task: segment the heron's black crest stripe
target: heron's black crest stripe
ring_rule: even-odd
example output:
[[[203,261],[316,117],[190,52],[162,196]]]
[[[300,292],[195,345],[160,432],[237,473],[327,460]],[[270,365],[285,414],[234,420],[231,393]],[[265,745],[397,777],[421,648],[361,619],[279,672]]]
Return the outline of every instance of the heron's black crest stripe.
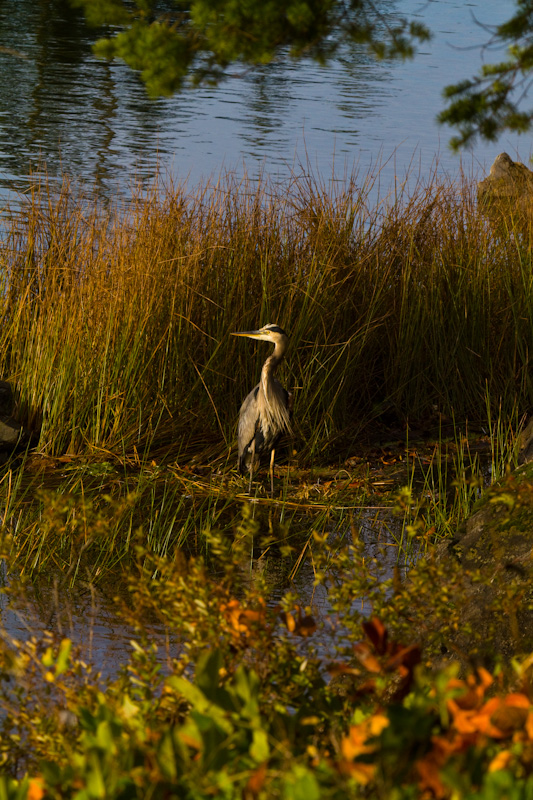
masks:
[[[280,326],[273,325],[271,326],[269,326],[269,330],[276,333],[287,336],[287,335],[284,330],[279,327]]]

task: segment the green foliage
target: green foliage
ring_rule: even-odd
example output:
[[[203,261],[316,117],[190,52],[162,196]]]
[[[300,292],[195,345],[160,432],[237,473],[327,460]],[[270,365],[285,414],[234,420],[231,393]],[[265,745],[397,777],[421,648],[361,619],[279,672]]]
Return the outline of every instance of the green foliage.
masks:
[[[139,73],[150,95],[168,95],[180,89],[189,68],[193,55],[191,44],[186,38],[163,24],[155,22],[148,26],[137,20],[124,31],[117,34],[114,38],[100,39],[94,47],[96,55],[106,58],[120,57]]]
[[[221,80],[228,65],[236,63],[248,65],[269,64],[273,59],[311,57],[323,64],[347,43],[363,43],[379,57],[411,57],[417,42],[424,41],[430,36],[427,29],[419,23],[409,21],[402,17],[379,13],[372,2],[357,0],[344,4],[336,0],[295,0],[291,2],[250,0],[196,0],[163,4],[155,0],[136,0],[134,4],[119,0],[70,0],[75,6],[83,8],[90,24],[121,26],[111,37],[100,39],[95,46],[96,54],[108,58],[119,57],[140,73],[149,93],[153,95],[170,94],[180,89],[188,76],[194,83]]]
[[[336,0],[295,0],[287,3],[280,0],[192,0],[188,2],[161,3],[157,0],[135,0],[134,4],[121,0],[69,0],[73,5],[84,10],[89,24],[120,27],[111,36],[97,40],[94,52],[105,58],[121,58],[138,72],[151,96],[168,95],[181,89],[188,78],[195,84],[222,80],[230,64],[260,65],[288,56],[292,58],[311,57],[324,64],[347,45],[363,44],[378,58],[413,57],[417,44],[431,38],[428,29],[417,21],[377,10],[375,5],[367,0],[352,0],[345,4]],[[484,65],[478,77],[446,87],[444,95],[449,105],[438,117],[439,121],[460,129],[450,143],[456,149],[472,142],[477,135],[490,141],[497,139],[506,129],[522,133],[530,128],[533,111],[518,109],[526,94],[533,62],[533,47],[531,43],[532,13],[531,0],[518,0],[516,14],[496,28],[489,45],[508,44],[508,58],[500,63]]]
[[[533,21],[531,0],[517,0],[517,11],[510,19],[496,27],[490,42],[491,46],[508,44],[507,59],[498,63],[483,65],[479,75],[471,79],[446,87],[444,96],[450,105],[439,116],[439,121],[459,128],[459,135],[452,138],[451,143],[455,149],[473,143],[477,135],[494,142],[506,129],[520,133],[529,130],[533,116],[533,110],[520,110],[519,106],[527,95],[533,61],[533,48],[531,44],[531,30]]]
[[[531,658],[516,667],[512,685],[480,668],[458,679],[456,663],[432,672],[422,664],[419,645],[404,646],[374,617],[352,627],[353,602],[340,605],[335,625],[338,656],[333,666],[308,627],[306,635],[286,622],[296,609],[288,593],[275,606],[260,575],[251,582],[239,565],[251,528],[243,519],[240,541],[211,536],[211,546],[217,554],[216,575],[204,559],[162,559],[140,549],[138,571],[121,610],[138,631],[130,659],[115,676],[104,681],[85,664],[68,639],[56,640],[50,635],[22,641],[0,640],[0,796],[7,800],[133,798],[177,796],[194,800],[216,796],[231,798],[319,798],[370,797],[378,799],[419,797],[491,800],[503,791],[513,798],[528,797],[531,786],[533,718],[530,678]],[[165,634],[178,645],[163,669],[152,637],[154,614],[165,620]],[[351,599],[360,589],[354,579],[361,565],[341,581]],[[323,679],[328,670],[351,678],[345,688]],[[154,584],[149,574],[157,562],[159,577]]]

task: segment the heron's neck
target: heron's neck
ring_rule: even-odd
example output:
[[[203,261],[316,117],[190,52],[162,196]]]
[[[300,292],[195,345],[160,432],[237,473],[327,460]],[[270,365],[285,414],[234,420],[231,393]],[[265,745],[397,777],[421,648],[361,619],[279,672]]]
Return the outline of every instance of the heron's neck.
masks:
[[[277,342],[273,352],[266,360],[263,366],[261,374],[261,384],[264,394],[268,399],[268,386],[284,356],[285,350],[285,344]]]
[[[263,366],[261,374],[260,389],[257,398],[262,430],[265,436],[278,434],[283,431],[290,431],[290,418],[287,404],[274,377],[274,373],[283,358],[285,350],[285,342],[276,345],[273,353],[268,357]]]

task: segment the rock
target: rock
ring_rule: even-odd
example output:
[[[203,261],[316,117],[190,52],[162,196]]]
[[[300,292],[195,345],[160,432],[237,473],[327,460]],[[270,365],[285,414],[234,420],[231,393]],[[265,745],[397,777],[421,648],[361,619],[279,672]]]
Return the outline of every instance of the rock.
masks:
[[[520,162],[513,162],[508,153],[501,153],[496,158],[487,177],[478,183],[478,202],[485,212],[492,216],[505,217],[514,212],[518,212],[519,216],[531,218],[533,209],[533,172]]]
[[[22,427],[17,421],[10,417],[5,415],[0,415],[0,448],[13,448],[20,444],[24,444],[28,438]]]
[[[0,451],[8,451],[12,450],[18,446],[24,446],[29,440],[29,436],[23,428],[21,424],[15,420],[12,416],[14,405],[14,397],[12,388],[9,382],[0,379]]]

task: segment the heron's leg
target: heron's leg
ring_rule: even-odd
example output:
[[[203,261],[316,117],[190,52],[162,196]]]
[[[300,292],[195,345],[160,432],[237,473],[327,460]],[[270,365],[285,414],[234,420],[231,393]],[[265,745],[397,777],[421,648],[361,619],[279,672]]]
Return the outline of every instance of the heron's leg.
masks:
[[[255,437],[249,449],[250,458],[249,465],[249,471],[250,475],[249,480],[249,486],[248,493],[251,497],[252,481],[253,473],[255,458]]]
[[[274,492],[274,469],[275,453],[275,449],[273,448],[271,452],[270,465],[271,490],[271,495],[273,498]]]

